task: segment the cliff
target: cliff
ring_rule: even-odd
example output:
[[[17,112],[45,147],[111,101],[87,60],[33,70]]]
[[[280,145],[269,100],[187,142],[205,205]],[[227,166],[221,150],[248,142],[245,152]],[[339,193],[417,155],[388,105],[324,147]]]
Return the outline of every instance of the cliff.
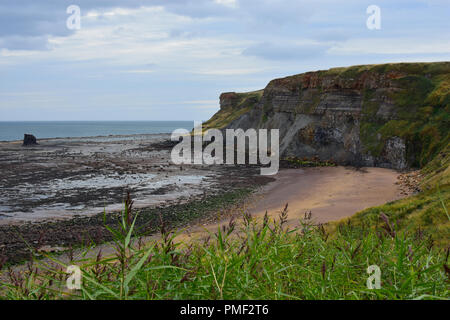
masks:
[[[357,66],[305,73],[273,80],[263,90],[247,93],[223,93],[220,98],[221,109],[208,121],[203,125],[207,128],[234,129],[263,128],[280,130],[280,155],[307,158],[318,156],[321,160],[332,160],[340,164],[386,167],[400,169],[411,167],[422,167],[448,146],[450,134],[450,61],[438,63],[407,63]]]

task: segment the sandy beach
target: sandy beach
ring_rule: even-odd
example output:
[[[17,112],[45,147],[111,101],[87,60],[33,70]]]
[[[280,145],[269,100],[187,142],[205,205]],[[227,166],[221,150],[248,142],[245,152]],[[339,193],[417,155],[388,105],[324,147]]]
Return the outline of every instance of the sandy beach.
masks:
[[[305,212],[311,212],[314,223],[325,223],[331,221],[336,221],[352,215],[364,209],[402,198],[413,191],[407,189],[398,181],[399,173],[395,170],[380,168],[358,168],[337,166],[339,167],[328,167],[297,169],[284,169],[274,176],[275,180],[266,185],[241,209],[246,211],[256,218],[262,218],[267,211],[269,217],[277,219],[281,210],[288,204],[288,219],[287,223],[292,229],[299,226],[300,219],[304,217]],[[178,241],[187,241],[206,237],[209,232],[215,233],[218,228],[228,223],[230,217],[207,224],[192,226],[178,237]],[[234,212],[239,218],[239,212]]]

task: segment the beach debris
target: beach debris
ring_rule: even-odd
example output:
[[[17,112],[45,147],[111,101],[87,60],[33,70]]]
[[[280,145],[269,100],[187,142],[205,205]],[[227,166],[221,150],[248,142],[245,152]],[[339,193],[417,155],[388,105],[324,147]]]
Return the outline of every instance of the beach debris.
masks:
[[[23,146],[36,145],[38,144],[35,136],[31,134],[24,134]]]
[[[416,171],[407,172],[399,175],[397,179],[399,179],[398,180],[395,184],[399,186],[401,196],[402,195],[407,196],[413,194],[415,194],[421,191],[420,184],[423,178],[422,174],[421,174],[420,170],[416,170]]]

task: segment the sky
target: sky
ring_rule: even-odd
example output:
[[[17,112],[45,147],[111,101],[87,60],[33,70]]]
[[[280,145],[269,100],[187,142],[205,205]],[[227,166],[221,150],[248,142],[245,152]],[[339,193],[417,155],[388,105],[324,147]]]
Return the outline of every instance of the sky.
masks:
[[[263,89],[271,79],[304,72],[350,65],[395,62],[450,61],[450,0],[222,0],[0,0],[0,121],[113,120],[208,120],[219,108],[219,94],[228,91],[242,92]],[[380,8],[380,29],[369,29],[366,23],[372,14],[366,10],[371,4]],[[74,21],[67,9],[71,4],[80,7],[80,29],[67,28],[67,20]]]

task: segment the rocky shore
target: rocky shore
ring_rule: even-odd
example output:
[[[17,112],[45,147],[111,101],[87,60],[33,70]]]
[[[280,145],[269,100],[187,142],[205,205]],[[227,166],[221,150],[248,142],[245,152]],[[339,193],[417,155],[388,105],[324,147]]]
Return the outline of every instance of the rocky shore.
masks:
[[[121,209],[125,191],[130,191],[136,199],[136,208],[163,204],[167,201],[188,198],[193,195],[203,194],[205,190],[213,189],[219,186],[219,178],[223,176],[222,168],[217,168],[202,166],[179,166],[171,164],[170,159],[171,144],[168,134],[153,135],[96,137],[88,138],[47,139],[40,140],[38,145],[24,147],[18,142],[0,142],[0,224],[18,224],[28,221],[39,221],[69,218],[79,215],[92,215],[104,210],[108,212]]]

